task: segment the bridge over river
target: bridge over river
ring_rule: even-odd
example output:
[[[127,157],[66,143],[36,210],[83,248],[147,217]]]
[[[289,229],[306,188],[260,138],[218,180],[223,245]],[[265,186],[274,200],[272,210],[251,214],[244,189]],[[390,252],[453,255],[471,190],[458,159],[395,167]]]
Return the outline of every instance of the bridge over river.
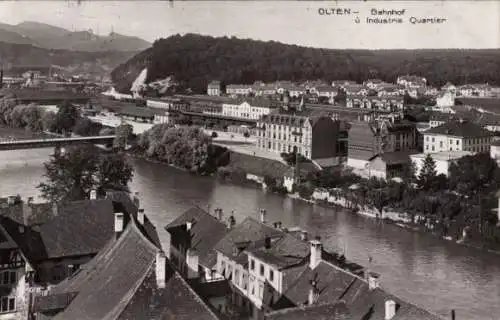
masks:
[[[107,135],[105,136],[75,137],[42,138],[38,139],[10,140],[3,139],[5,140],[0,139],[0,150],[10,150],[31,149],[53,147],[73,145],[82,144],[90,144],[105,145],[112,144],[115,137],[115,135]]]

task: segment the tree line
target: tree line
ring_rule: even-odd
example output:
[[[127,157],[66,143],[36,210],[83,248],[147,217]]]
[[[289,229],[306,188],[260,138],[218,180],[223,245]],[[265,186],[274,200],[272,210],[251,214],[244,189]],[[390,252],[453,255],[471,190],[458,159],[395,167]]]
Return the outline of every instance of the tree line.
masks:
[[[500,84],[500,66],[499,49],[471,50],[456,49],[422,50],[349,50],[325,49],[288,45],[273,41],[260,41],[223,37],[218,38],[193,34],[173,36],[155,41],[152,46],[114,69],[111,75],[119,91],[128,92],[133,82],[143,68],[148,68],[147,82],[174,76],[182,87],[189,88],[198,93],[206,92],[206,85],[213,80],[220,80],[227,84],[250,84],[256,81],[272,82],[279,80],[299,81],[320,79],[329,82],[333,80],[353,80],[361,83],[365,80],[375,78],[394,83],[398,76],[410,74],[426,77],[430,85],[441,86],[449,81],[455,84],[480,83]]]
[[[358,205],[376,208],[382,218],[385,209],[392,209],[398,212],[407,213],[413,223],[419,223],[445,236],[460,238],[464,229],[469,230],[469,235],[478,239],[486,239],[500,244],[500,232],[496,226],[498,221],[497,216],[492,210],[498,207],[498,199],[496,194],[500,187],[500,169],[495,160],[491,159],[488,153],[480,153],[475,155],[466,156],[451,164],[449,170],[449,175],[437,174],[435,162],[430,155],[426,157],[419,173],[415,175],[415,166],[411,163],[406,166],[400,179],[381,180],[375,177],[364,179],[347,172],[336,170],[326,170],[310,173],[297,189],[302,197],[311,198],[314,188],[323,188],[331,190],[331,194],[343,197],[356,208]]]

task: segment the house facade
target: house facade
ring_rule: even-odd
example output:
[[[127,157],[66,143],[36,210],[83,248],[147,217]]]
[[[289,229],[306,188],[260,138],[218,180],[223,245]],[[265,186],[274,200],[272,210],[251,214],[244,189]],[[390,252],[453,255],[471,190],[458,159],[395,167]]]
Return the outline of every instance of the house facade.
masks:
[[[221,94],[221,85],[220,81],[213,81],[209,83],[207,87],[207,94],[210,96],[220,96]]]
[[[353,122],[349,131],[348,138],[348,156],[347,165],[352,168],[364,170],[369,168],[370,161],[374,159],[377,155],[399,152],[405,153],[405,157],[408,157],[408,152],[418,150],[418,133],[415,125],[411,123],[403,121],[393,121],[386,119],[380,119],[367,122]],[[400,159],[397,155],[392,157]]]
[[[407,88],[409,87],[413,88],[424,87],[428,84],[426,78],[413,75],[406,75],[404,76],[399,76],[397,79],[396,83],[403,86]]]
[[[245,96],[250,94],[253,90],[252,85],[240,84],[231,84],[226,86],[226,94],[232,96],[239,96],[241,95]]]
[[[278,102],[260,98],[250,98],[246,100],[235,101],[231,103],[222,103],[222,115],[237,118],[259,120],[263,115],[267,115],[280,106]]]
[[[278,112],[265,115],[257,122],[257,147],[263,150],[279,154],[297,152],[309,159],[331,158],[336,156],[337,142],[340,126],[340,122],[327,115],[317,114],[313,114],[309,109],[297,112]]]
[[[394,96],[382,97],[372,96],[352,95],[348,95],[346,101],[346,107],[351,108],[372,109],[376,110],[389,111],[398,111],[403,110],[404,106],[404,101],[403,97],[399,96]]]
[[[479,152],[489,152],[492,139],[492,133],[478,125],[468,121],[463,120],[461,121],[451,121],[437,127],[431,128],[423,133],[424,141],[423,149],[424,153],[432,153],[450,151],[468,151],[476,153]]]

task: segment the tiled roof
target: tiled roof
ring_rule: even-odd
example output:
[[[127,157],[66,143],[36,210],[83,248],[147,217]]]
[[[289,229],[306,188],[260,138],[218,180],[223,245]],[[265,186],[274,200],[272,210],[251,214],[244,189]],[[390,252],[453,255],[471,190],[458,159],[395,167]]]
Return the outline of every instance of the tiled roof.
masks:
[[[271,248],[267,249],[263,247],[258,248],[253,250],[249,250],[255,257],[269,264],[277,267],[280,269],[295,265],[302,262],[306,258],[309,256],[310,250],[308,243],[300,240],[293,236],[288,234],[284,234],[283,237],[272,244]]]
[[[352,319],[375,320],[385,320],[385,301],[392,300],[396,302],[396,314],[393,320],[439,320],[440,318],[416,306],[406,302],[390,294],[379,288],[374,289],[370,289],[367,282],[363,279],[345,271],[327,262],[321,261],[317,267],[312,270],[307,266],[305,270],[291,287],[285,291],[283,296],[276,305],[286,305],[290,306],[290,303],[298,307],[307,304],[309,293],[311,287],[310,280],[316,280],[319,293],[316,300],[318,305],[335,303],[341,301],[345,303],[350,312]]]
[[[342,302],[336,302],[338,303],[333,303],[318,305],[312,305],[303,307],[289,308],[268,313],[264,317],[265,320],[308,320],[312,319],[317,320],[361,320],[352,318],[346,304]]]
[[[166,231],[172,231],[176,228],[185,226],[187,222],[192,222],[193,224],[190,231],[192,248],[195,249],[199,257],[199,263],[202,265],[210,268],[214,266],[216,262],[216,252],[214,251],[214,247],[220,239],[226,235],[228,231],[226,224],[218,220],[213,216],[207,212],[197,207],[193,207],[185,212],[165,227]],[[185,227],[181,230],[185,231]]]
[[[167,261],[166,268],[166,288],[157,288],[155,268],[156,253],[160,250],[146,238],[137,227],[136,223],[131,222],[118,239],[112,239],[95,258],[83,266],[81,270],[72,277],[65,280],[51,289],[50,294],[60,294],[68,292],[77,292],[76,296],[65,310],[57,315],[54,319],[70,319],[89,320],[100,319],[104,320],[147,319],[187,320],[218,319],[208,307],[196,294]]]
[[[72,202],[67,204],[60,208],[57,216],[50,221],[40,226],[39,232],[43,241],[47,254],[47,258],[54,258],[68,256],[76,256],[81,255],[96,254],[110,238],[114,231],[114,208],[111,200],[106,199],[104,200],[85,200]]]
[[[246,249],[256,248],[264,245],[264,240],[266,236],[274,239],[283,237],[283,232],[259,222],[249,217],[247,218],[237,225],[216,244],[215,249],[225,255],[234,259],[243,253],[242,251]]]
[[[33,312],[43,312],[41,313],[47,312],[58,311],[62,310],[68,306],[75,297],[76,297],[77,293],[73,292],[69,292],[67,293],[63,293],[37,297],[34,301]]]
[[[401,151],[397,152],[391,152],[383,153],[372,158],[371,160],[375,158],[376,157],[380,156],[383,161],[388,165],[404,164],[409,163],[410,159],[410,155],[419,153],[417,152],[419,151],[406,152],[408,151]]]
[[[486,137],[491,136],[491,132],[484,129],[480,126],[471,122],[465,121],[462,122],[458,121],[452,121],[444,124],[440,126],[429,129],[423,134],[434,134],[454,136],[463,137]]]

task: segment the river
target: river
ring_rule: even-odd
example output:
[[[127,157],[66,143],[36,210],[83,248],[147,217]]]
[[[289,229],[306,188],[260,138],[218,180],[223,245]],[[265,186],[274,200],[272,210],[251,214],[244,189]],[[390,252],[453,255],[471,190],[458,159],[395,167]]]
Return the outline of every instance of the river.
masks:
[[[301,226],[314,235],[320,235],[327,249],[345,251],[347,258],[357,263],[368,266],[368,256],[373,257],[370,269],[381,274],[381,285],[394,294],[449,319],[450,309],[456,309],[457,319],[478,320],[498,320],[500,312],[500,256],[474,249],[468,248],[424,234],[407,231],[394,226],[339,210],[310,205],[300,201],[267,193],[261,190],[222,183],[211,178],[194,176],[166,166],[134,159],[135,173],[131,188],[140,193],[143,209],[158,226],[163,226],[195,204],[201,207],[221,207],[228,213],[233,210],[237,221],[241,221],[246,215],[259,219],[258,209],[267,208],[269,222],[281,221],[284,226]],[[37,196],[36,184],[41,181],[43,173],[43,163],[54,149],[0,151],[0,196],[19,193],[24,197]]]

